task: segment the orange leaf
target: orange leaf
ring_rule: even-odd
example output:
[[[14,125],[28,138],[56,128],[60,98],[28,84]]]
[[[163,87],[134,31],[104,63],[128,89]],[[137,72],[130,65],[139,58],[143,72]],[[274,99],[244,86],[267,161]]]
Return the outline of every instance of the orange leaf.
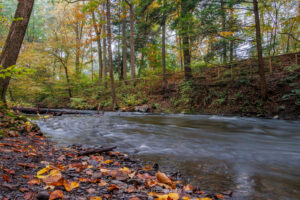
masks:
[[[27,184],[32,185],[40,185],[41,183],[39,179],[35,178],[27,182]]]
[[[75,188],[79,187],[79,183],[78,183],[74,181],[75,182],[71,182],[69,181],[64,179],[63,182],[64,188],[65,186],[66,191],[70,192],[71,191]]]
[[[49,200],[53,200],[61,198],[62,200],[63,198],[63,192],[60,190],[57,190],[53,191],[50,195]]]
[[[157,180],[161,183],[172,185],[172,182],[169,177],[167,177],[165,173],[159,172],[157,172],[156,175]]]
[[[110,185],[107,190],[111,191],[114,190],[119,189],[119,187],[118,186],[113,184],[114,185]]]
[[[107,160],[102,163],[109,164],[113,162],[114,161],[110,160]]]
[[[93,196],[95,197],[90,197],[89,200],[102,200],[102,198],[97,196]]]
[[[193,191],[193,186],[192,186],[188,184],[189,185],[184,186],[183,189],[185,191]]]

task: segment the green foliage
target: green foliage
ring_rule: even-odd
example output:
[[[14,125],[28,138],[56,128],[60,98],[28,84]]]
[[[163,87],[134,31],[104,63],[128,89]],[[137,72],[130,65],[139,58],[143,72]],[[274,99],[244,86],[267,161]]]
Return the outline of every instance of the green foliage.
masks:
[[[292,63],[292,65],[285,68],[285,70],[289,71],[290,72],[294,72],[300,69],[300,66],[294,63],[293,65]]]
[[[34,70],[20,66],[19,66],[14,65],[7,68],[3,68],[1,65],[0,68],[0,78],[6,79],[4,78],[9,77],[15,76],[19,77],[27,75],[33,74]]]

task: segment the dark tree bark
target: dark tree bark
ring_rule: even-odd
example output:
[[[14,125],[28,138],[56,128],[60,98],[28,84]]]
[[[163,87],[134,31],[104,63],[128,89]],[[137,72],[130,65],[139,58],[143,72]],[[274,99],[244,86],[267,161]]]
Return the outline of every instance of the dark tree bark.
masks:
[[[122,21],[122,52],[123,68],[123,80],[126,80],[127,78],[127,44],[126,39],[127,41],[126,32],[126,19],[125,17]]]
[[[182,18],[181,27],[181,31],[183,46],[184,64],[185,80],[188,81],[192,78],[191,61],[190,47],[189,28],[189,24],[188,17],[187,17],[189,14],[189,0],[182,0],[181,3],[181,20]]]
[[[34,0],[30,0],[22,1],[19,0],[17,8],[15,14],[14,18],[17,19],[23,19],[21,20],[15,20],[12,24],[3,49],[2,53],[0,57],[0,66],[5,69],[16,64],[19,53],[21,48],[29,21],[32,10],[34,4]],[[4,79],[0,78],[0,85],[1,99],[5,104],[6,100],[6,93],[9,85],[10,79],[12,77],[7,77]]]
[[[128,5],[129,5],[130,9],[130,41],[131,57],[131,78],[134,79],[136,78],[135,65],[135,54],[134,37],[134,7],[133,3],[131,3],[127,0],[125,0]]]
[[[163,90],[165,91],[167,86],[166,71],[166,36],[165,38],[166,34],[166,19],[165,10],[163,14],[162,29],[162,67],[163,83]],[[166,2],[165,2],[166,0],[164,0],[163,3],[164,8],[165,8]]]
[[[98,73],[99,79],[99,83],[100,85],[102,80],[103,74],[103,66],[102,53],[101,36],[102,27],[101,25],[99,29],[97,26],[94,10],[92,13],[92,14],[94,29],[96,33],[97,37],[97,44],[98,52],[99,68],[99,75]]]
[[[111,4],[110,0],[107,0],[107,33],[108,47],[109,61],[110,71],[110,76],[111,94],[112,98],[113,110],[115,110],[116,106],[116,98],[115,91],[114,78],[113,71],[112,54],[112,43],[111,26],[111,17],[110,8]]]
[[[260,79],[261,96],[266,99],[267,91],[266,80],[265,76],[264,63],[262,49],[261,34],[260,25],[259,12],[258,8],[258,4],[257,0],[253,0],[254,13],[255,17],[256,36],[257,49],[258,59],[258,63]]]

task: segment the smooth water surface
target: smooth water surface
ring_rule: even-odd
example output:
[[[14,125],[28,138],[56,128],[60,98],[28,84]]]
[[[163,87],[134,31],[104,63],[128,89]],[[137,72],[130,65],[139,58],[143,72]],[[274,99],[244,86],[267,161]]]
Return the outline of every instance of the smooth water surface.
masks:
[[[77,144],[110,146],[117,145],[120,151],[135,155],[145,161],[157,162],[165,170],[180,171],[187,180],[204,190],[220,192],[233,190],[233,199],[300,199],[300,121],[291,121],[256,119],[252,118],[226,117],[199,115],[151,115],[132,113],[105,113],[105,116],[64,116],[38,121],[38,124],[44,133],[53,138],[54,141],[61,145]]]

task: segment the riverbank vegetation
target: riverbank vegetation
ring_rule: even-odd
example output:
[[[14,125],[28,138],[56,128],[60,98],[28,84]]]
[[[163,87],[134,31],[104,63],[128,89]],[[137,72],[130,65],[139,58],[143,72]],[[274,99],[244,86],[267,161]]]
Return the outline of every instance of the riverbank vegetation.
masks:
[[[146,111],[161,112],[178,112],[269,116],[296,117],[300,115],[299,38],[299,2],[295,0],[270,0],[266,1],[220,0],[216,1],[194,0],[150,0],[142,1],[118,0],[62,1],[32,0],[23,5],[21,1],[14,17],[17,1],[0,1],[0,47],[2,68],[0,74],[2,101],[6,101],[11,106],[111,110],[135,111],[136,106],[146,106]],[[30,17],[32,4],[34,6]],[[12,30],[22,30],[17,32]]]

